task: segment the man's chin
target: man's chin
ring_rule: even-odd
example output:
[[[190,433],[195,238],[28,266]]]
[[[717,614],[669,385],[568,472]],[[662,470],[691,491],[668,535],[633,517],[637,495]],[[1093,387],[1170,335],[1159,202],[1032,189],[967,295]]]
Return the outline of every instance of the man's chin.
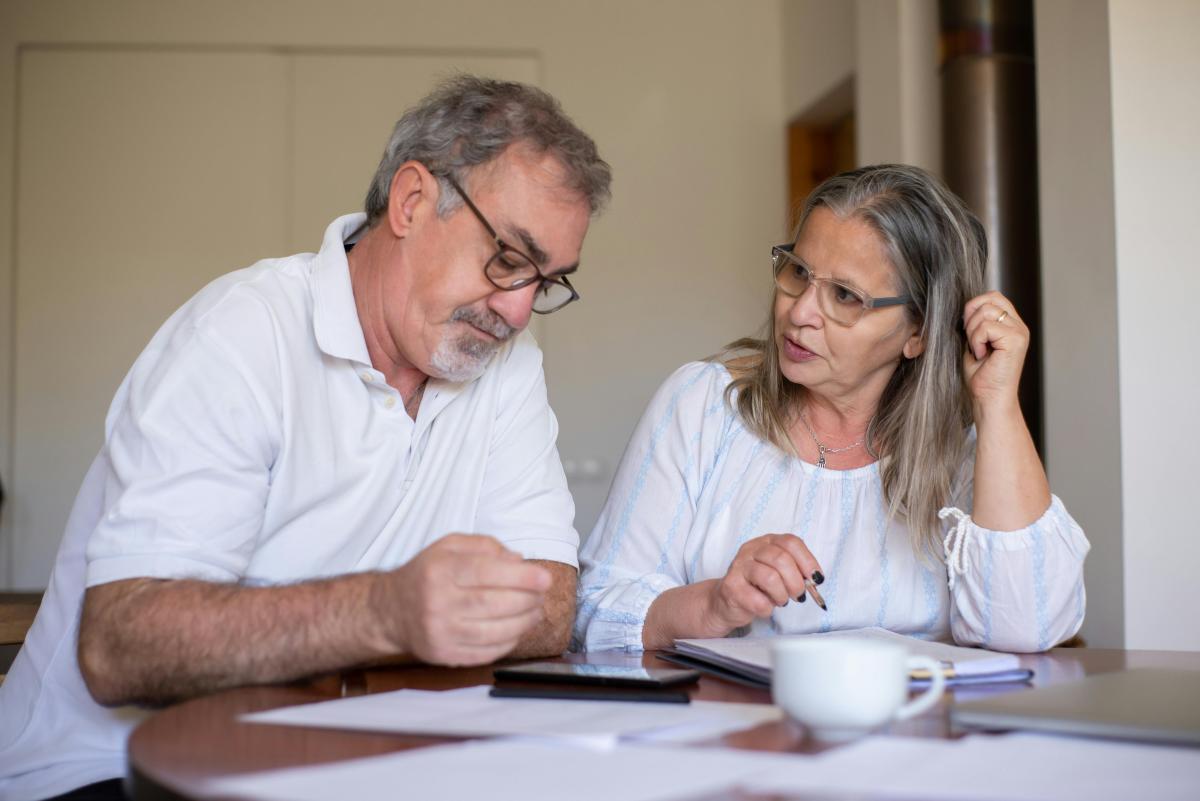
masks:
[[[460,383],[472,381],[480,377],[485,371],[492,358],[499,348],[488,348],[487,353],[473,353],[469,354],[458,351],[450,353],[435,352],[431,358],[429,375],[438,379],[454,383]]]
[[[451,383],[466,383],[477,379],[485,372],[487,363],[467,367],[449,368],[440,368],[435,363],[432,367],[431,377]]]

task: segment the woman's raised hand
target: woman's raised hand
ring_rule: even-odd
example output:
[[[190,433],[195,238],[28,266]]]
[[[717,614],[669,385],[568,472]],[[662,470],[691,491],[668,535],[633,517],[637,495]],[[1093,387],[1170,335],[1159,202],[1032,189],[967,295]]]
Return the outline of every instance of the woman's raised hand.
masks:
[[[802,540],[793,534],[766,534],[745,542],[739,549],[724,577],[712,585],[709,593],[707,615],[712,636],[724,636],[734,629],[747,625],[757,618],[768,618],[775,608],[784,606],[791,600],[799,599],[805,592],[805,577],[811,577],[818,583],[823,580],[819,564]]]
[[[964,358],[964,376],[973,399],[977,413],[997,409],[1011,410],[1017,406],[1017,391],[1030,336],[1028,328],[1017,313],[1012,303],[1002,293],[991,291],[970,299],[965,306],[963,319],[968,345]]]

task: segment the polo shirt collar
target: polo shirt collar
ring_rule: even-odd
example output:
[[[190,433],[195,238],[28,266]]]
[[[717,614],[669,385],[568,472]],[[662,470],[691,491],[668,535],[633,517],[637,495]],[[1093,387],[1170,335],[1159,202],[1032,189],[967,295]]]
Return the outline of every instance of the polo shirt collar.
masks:
[[[315,260],[313,283],[313,326],[318,347],[329,356],[350,360],[369,366],[371,362],[361,327],[353,294],[345,248],[345,240],[365,222],[366,214],[356,213],[337,218],[326,229],[322,245]]]
[[[355,304],[345,247],[346,241],[366,220],[365,213],[354,213],[337,218],[327,228],[321,248],[315,259],[313,282],[313,323],[316,340],[320,350],[331,357],[353,361],[368,367],[372,366]],[[466,382],[452,382],[430,378],[418,417],[422,420],[430,420],[477,379]],[[502,355],[498,354],[493,355],[491,364]],[[509,343],[501,353],[513,346]]]

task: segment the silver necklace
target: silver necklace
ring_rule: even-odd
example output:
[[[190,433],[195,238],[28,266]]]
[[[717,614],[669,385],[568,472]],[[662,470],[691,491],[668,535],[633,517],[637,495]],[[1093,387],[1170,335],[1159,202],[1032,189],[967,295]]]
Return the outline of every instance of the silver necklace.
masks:
[[[863,445],[864,440],[861,436],[856,442],[846,446],[835,448],[828,447],[820,442],[814,430],[808,421],[805,413],[802,408],[800,412],[800,417],[806,429],[818,448],[819,455],[817,467],[826,467],[826,454],[837,454],[853,450]]]

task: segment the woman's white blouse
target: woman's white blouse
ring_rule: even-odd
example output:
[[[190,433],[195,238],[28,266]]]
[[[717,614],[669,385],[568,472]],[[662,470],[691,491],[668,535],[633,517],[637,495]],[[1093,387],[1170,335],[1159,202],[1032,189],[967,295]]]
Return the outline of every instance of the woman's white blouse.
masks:
[[[948,508],[942,513],[947,561],[918,558],[905,524],[888,520],[878,465],[843,471],[821,468],[788,455],[749,432],[723,397],[731,376],[721,364],[692,362],[677,370],[659,389],[633,434],[596,527],[582,548],[578,614],[573,639],[574,649],[641,649],[644,619],[653,600],[666,589],[723,576],[741,544],[766,533],[792,533],[801,537],[821,565],[825,580],[820,589],[829,609],[794,601],[752,624],[748,634],[803,633],[877,626],[912,636],[1017,652],[1043,651],[1076,634],[1086,611],[1082,567],[1090,543],[1056,496],[1040,519],[1017,532],[983,530],[971,521],[975,435]]]

